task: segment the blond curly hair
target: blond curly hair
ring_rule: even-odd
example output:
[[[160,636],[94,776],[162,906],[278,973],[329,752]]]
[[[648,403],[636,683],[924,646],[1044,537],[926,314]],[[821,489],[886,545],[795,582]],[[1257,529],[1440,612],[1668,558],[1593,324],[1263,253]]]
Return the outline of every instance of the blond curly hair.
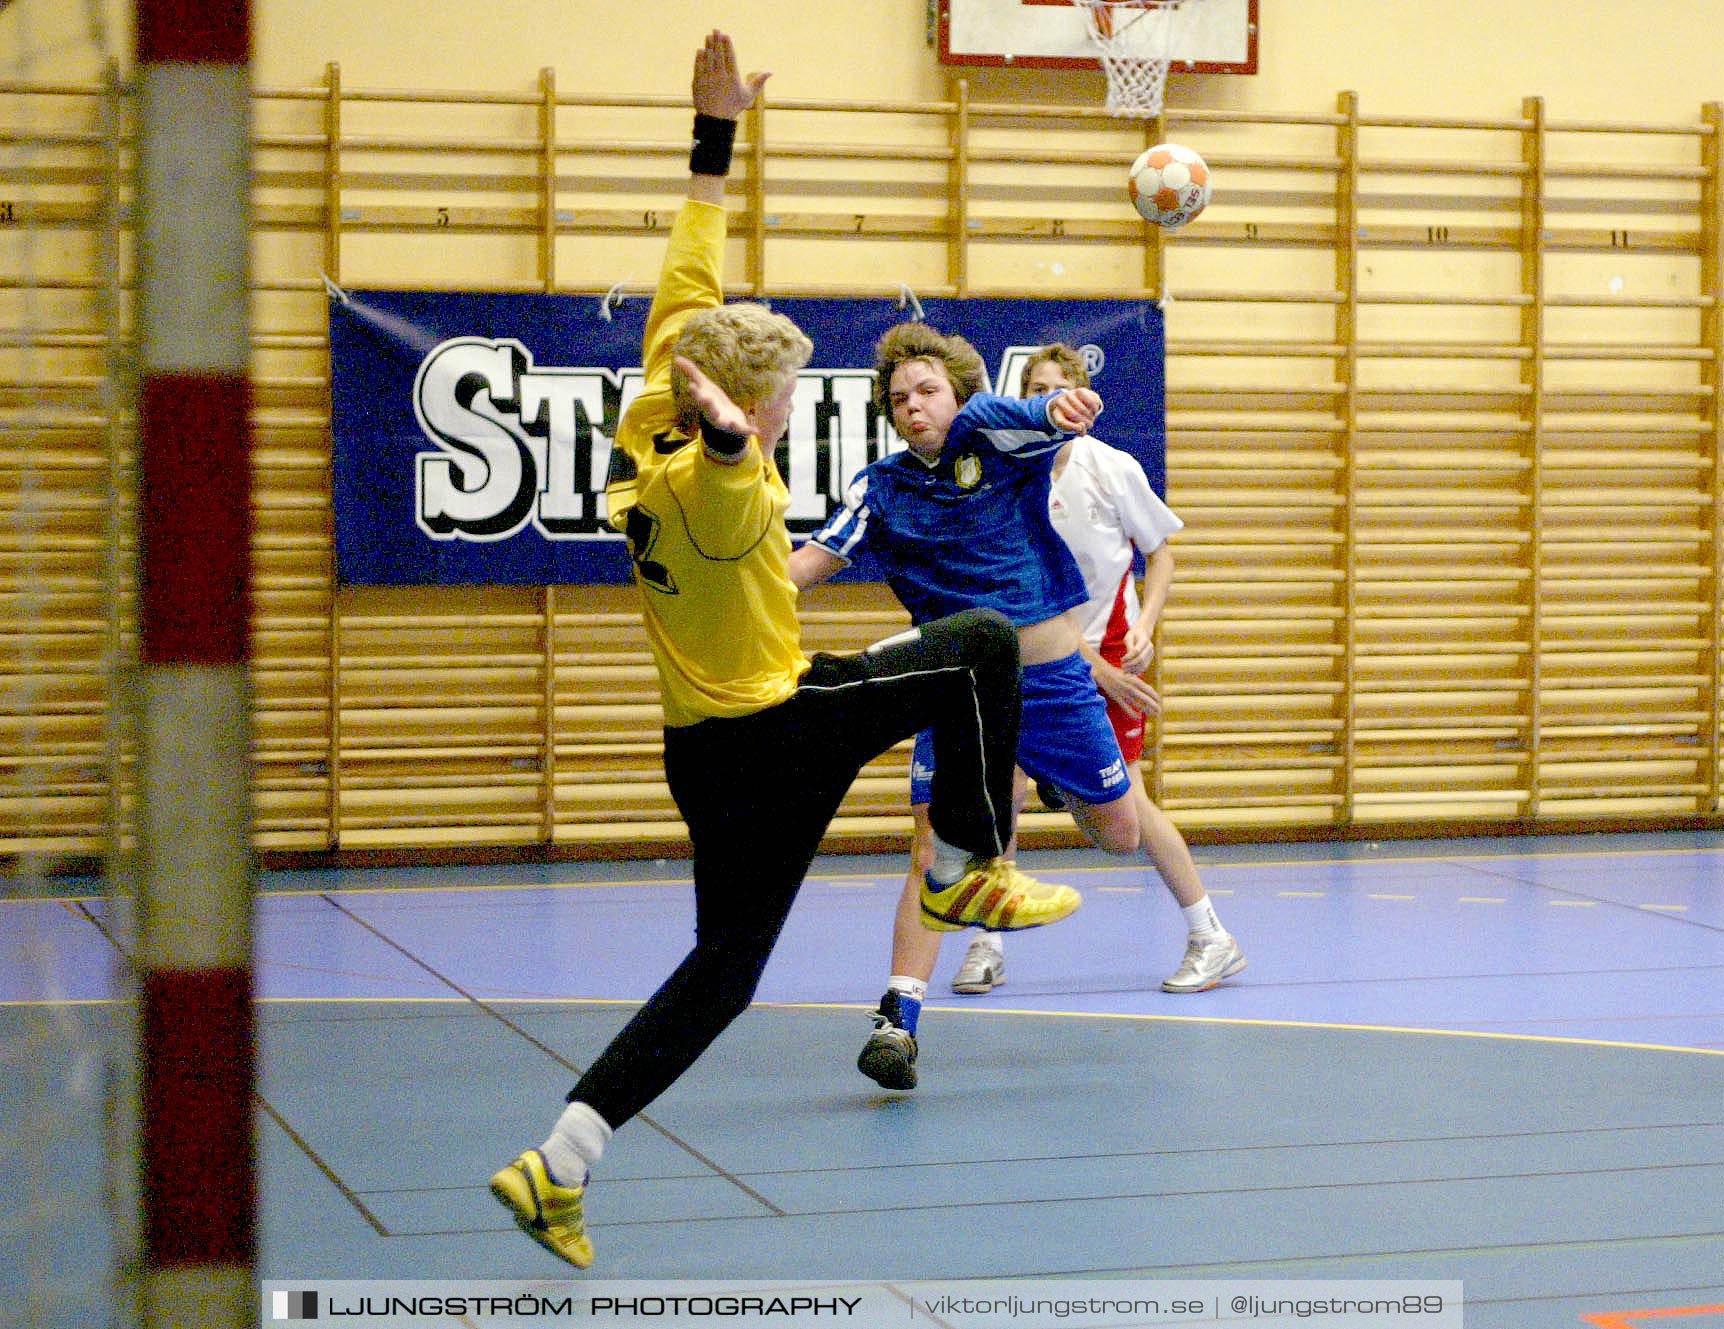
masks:
[[[741,409],[748,411],[772,399],[812,359],[812,342],[791,319],[756,303],[744,302],[700,310],[689,317],[675,342],[674,353],[694,361]],[[680,420],[687,426],[697,422],[700,413],[682,374],[673,370],[671,387]]]
[[[941,368],[952,385],[959,405],[987,387],[987,372],[982,356],[967,340],[956,334],[942,334],[922,322],[910,322],[894,326],[881,337],[876,348],[874,402],[881,413],[891,416],[889,395],[891,377],[899,365],[919,359]]]

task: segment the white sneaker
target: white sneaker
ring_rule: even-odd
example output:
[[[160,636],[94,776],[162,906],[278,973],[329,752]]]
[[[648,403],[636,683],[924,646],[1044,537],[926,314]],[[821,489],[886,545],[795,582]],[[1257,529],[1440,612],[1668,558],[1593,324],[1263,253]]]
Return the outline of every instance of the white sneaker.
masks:
[[[1246,967],[1246,959],[1234,938],[1226,932],[1211,936],[1190,938],[1181,966],[1162,985],[1162,990],[1171,993],[1195,993],[1212,989],[1223,980],[1236,974]]]
[[[952,989],[955,993],[967,995],[986,994],[1004,982],[1003,953],[996,950],[982,937],[972,942],[952,982]]]

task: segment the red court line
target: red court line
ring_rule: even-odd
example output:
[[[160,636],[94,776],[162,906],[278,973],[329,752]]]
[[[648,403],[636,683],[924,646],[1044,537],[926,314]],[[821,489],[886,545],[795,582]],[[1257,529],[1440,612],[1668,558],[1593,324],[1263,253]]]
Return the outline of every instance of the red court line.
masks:
[[[1638,1329],[1636,1321],[1664,1318],[1682,1318],[1703,1315],[1724,1315],[1724,1303],[1705,1306],[1681,1307],[1588,1313],[1581,1316],[1582,1320],[1601,1329]]]

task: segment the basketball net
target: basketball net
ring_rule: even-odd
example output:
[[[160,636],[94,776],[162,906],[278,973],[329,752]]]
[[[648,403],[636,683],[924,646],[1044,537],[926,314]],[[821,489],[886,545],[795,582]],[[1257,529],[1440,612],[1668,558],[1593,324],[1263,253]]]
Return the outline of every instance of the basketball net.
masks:
[[[1147,118],[1161,113],[1175,30],[1182,10],[1199,0],[1070,0],[1084,12],[1086,29],[1108,80],[1107,109],[1117,116]]]

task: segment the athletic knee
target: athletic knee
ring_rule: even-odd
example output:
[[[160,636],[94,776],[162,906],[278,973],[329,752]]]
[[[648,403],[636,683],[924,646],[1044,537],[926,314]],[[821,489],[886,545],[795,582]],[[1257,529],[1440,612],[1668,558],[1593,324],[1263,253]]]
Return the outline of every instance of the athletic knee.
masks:
[[[1141,835],[1134,829],[1115,828],[1098,832],[1096,836],[1096,847],[1106,852],[1119,856],[1132,856],[1138,853],[1143,845]]]
[[[700,989],[699,1011],[690,1013],[692,1018],[704,1024],[715,1036],[726,1028],[749,1007],[765,967],[739,969],[733,965],[710,970]]]
[[[953,627],[962,642],[982,659],[994,659],[1009,655],[1015,660],[1018,648],[1016,630],[1006,616],[995,609],[978,607],[961,611],[953,616]]]
[[[724,932],[717,936],[704,935],[696,942],[689,988],[699,993],[704,1017],[723,1028],[750,1006],[776,942],[777,930],[744,928]]]
[[[1135,816],[1128,811],[1121,815],[1118,802],[1104,808],[1073,806],[1068,801],[1068,806],[1088,839],[1095,847],[1113,855],[1130,856],[1138,854],[1143,846],[1143,829]]]

